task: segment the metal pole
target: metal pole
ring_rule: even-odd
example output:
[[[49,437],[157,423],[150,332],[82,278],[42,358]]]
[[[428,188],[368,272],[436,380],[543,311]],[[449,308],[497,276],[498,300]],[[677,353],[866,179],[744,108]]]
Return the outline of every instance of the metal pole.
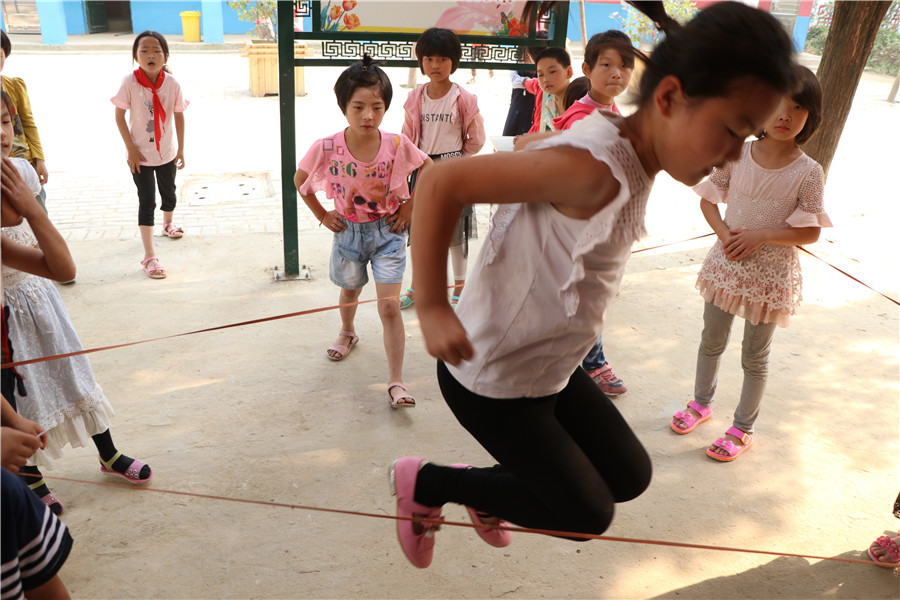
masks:
[[[284,269],[283,278],[276,272],[276,279],[295,279],[300,277],[297,208],[297,193],[293,183],[293,178],[296,167],[296,143],[294,81],[294,45],[293,12],[294,3],[290,1],[278,1],[277,6],[278,60],[279,80],[279,98],[281,133],[281,164],[284,253]]]

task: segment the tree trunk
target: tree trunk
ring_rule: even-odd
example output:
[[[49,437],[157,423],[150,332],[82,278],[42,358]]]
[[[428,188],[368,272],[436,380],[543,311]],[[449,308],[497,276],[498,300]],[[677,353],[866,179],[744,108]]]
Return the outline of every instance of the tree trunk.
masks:
[[[822,57],[817,73],[823,92],[823,118],[819,130],[804,147],[804,151],[821,165],[827,175],[851,107],[852,101],[881,23],[890,5],[890,0],[878,1],[835,1],[832,24],[823,50]]]

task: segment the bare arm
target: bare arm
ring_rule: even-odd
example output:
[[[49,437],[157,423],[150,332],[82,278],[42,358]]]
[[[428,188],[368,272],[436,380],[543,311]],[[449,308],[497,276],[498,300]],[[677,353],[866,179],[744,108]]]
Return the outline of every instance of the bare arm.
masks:
[[[707,222],[722,242],[725,243],[730,236],[729,229],[722,218],[718,204],[713,203],[701,197],[700,204],[701,211]]]
[[[397,233],[407,231],[411,222],[413,211],[413,205],[417,188],[412,191],[410,198],[405,203],[401,204],[397,211],[393,214],[387,217],[386,222],[391,224],[391,231]],[[427,157],[419,169],[419,178],[422,174],[428,167],[434,164],[431,158]]]
[[[767,243],[788,246],[793,246],[814,243],[819,239],[820,227],[790,228],[730,229],[722,218],[718,206],[701,198],[701,210],[707,221],[721,241],[726,258],[733,261],[740,260],[745,257],[762,244]]]
[[[24,182],[12,162],[7,158],[3,158],[0,182],[3,202],[9,204],[18,214],[27,219],[41,249],[18,245],[4,236],[0,236],[0,254],[2,254],[2,264],[15,269],[58,281],[69,281],[75,277],[75,265],[65,241],[50,221],[47,215],[37,202],[33,194]]]
[[[328,229],[336,233],[344,230],[347,226],[344,222],[340,220],[340,216],[336,210],[328,211],[322,206],[315,194],[302,194],[299,189],[308,178],[309,174],[298,168],[295,174],[294,179],[295,186],[299,194],[313,214],[320,223]]]
[[[501,153],[439,163],[429,169],[419,181],[417,191],[418,209],[412,213],[416,238],[430,242],[411,245],[417,309],[428,353],[450,364],[471,358],[473,350],[462,326],[447,302],[446,287],[446,262],[453,231],[465,205],[491,203],[552,202],[556,209],[569,217],[587,219],[608,204],[619,192],[619,185],[606,165],[595,160],[588,151],[569,147],[559,147],[522,153]]]
[[[184,158],[184,137],[185,127],[184,112],[174,112],[174,120],[176,129],[177,147],[177,152],[175,160],[177,169],[183,169],[185,165]]]
[[[128,156],[127,161],[132,173],[140,173],[140,163],[145,159],[135,146],[125,118],[126,110],[116,107],[115,112],[115,118],[117,127],[126,147]]]

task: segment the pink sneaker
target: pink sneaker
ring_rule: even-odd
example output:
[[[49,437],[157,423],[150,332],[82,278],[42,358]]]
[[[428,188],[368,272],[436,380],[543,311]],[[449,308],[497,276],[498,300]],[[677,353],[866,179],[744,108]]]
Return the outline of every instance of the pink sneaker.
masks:
[[[601,367],[587,372],[595,382],[606,395],[620,395],[626,393],[627,389],[623,382],[613,371],[608,362]]]
[[[410,520],[414,514],[423,515],[424,518],[436,521],[443,521],[441,507],[426,507],[415,502],[414,495],[417,476],[422,459],[418,457],[407,456],[394,461],[389,470],[389,480],[392,494],[397,496],[397,516],[402,518],[397,520],[398,537],[402,548],[407,557],[416,567],[425,568],[432,563],[434,542],[434,532],[440,528],[440,522],[423,522]]]
[[[476,532],[485,542],[495,547],[502,548],[510,545],[512,538],[512,533],[508,530],[495,527],[477,527]],[[467,506],[466,508],[472,522],[476,525],[486,525],[478,512],[474,509]],[[472,465],[459,463],[450,464],[450,467],[464,469],[472,468]],[[500,520],[497,524],[501,527],[510,526],[507,521]]]

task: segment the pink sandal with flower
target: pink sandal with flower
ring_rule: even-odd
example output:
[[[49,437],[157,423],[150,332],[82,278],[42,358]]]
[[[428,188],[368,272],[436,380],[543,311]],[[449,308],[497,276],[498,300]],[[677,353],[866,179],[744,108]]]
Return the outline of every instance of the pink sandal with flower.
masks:
[[[900,567],[900,547],[890,536],[884,535],[877,538],[870,546],[867,551],[869,556],[878,566],[890,568]],[[876,545],[881,547],[885,553],[879,558],[872,552],[872,547]],[[900,530],[897,535],[900,536]],[[889,558],[891,560],[884,560]]]
[[[695,417],[689,410],[680,411],[674,414],[670,426],[672,430],[679,434],[686,434],[691,432],[699,425],[710,419],[712,410],[710,406],[703,406],[693,400],[688,403],[687,407],[693,409],[699,414],[699,418]],[[678,427],[675,421],[677,419],[684,423],[687,427],[683,429]]]

